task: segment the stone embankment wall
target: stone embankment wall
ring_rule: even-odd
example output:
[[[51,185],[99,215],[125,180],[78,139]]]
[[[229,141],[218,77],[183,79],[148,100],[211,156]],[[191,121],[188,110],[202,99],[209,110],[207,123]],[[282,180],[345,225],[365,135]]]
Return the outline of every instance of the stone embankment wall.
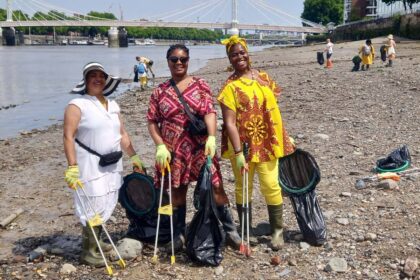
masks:
[[[420,12],[404,15],[398,15],[388,18],[382,18],[368,21],[358,22],[342,26],[338,26],[333,32],[332,36],[334,41],[353,40],[362,40],[368,38],[372,38],[392,34],[411,39],[420,39]]]

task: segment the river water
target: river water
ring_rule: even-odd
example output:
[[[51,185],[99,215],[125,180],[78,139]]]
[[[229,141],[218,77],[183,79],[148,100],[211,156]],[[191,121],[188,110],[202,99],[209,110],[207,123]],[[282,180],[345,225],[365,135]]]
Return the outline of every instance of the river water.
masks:
[[[62,121],[64,109],[70,99],[75,96],[68,93],[82,78],[82,68],[87,62],[97,61],[103,64],[107,72],[125,78],[132,78],[132,70],[135,63],[135,56],[139,55],[148,57],[154,61],[153,70],[157,77],[170,76],[165,57],[168,46],[131,46],[127,48],[109,48],[105,46],[28,46],[12,47],[0,46],[0,109],[0,140],[18,135],[22,131],[29,131],[35,128],[43,128]],[[190,46],[190,55],[189,72],[193,72],[204,66],[209,59],[226,57],[224,46],[218,45],[210,46]],[[117,96],[135,84],[127,83],[121,83],[116,94],[110,96]],[[253,47],[251,51],[259,51],[262,47]],[[17,106],[6,109],[4,108],[12,104]]]

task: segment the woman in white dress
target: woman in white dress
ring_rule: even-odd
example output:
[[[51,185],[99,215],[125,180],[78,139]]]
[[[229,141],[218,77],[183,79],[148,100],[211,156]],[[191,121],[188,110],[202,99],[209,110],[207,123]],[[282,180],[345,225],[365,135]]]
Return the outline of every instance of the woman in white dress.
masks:
[[[83,80],[71,91],[79,96],[70,101],[65,111],[64,120],[64,148],[68,166],[65,172],[65,180],[70,188],[75,190],[82,185],[88,198],[85,197],[83,192],[79,192],[85,205],[89,199],[96,211],[101,217],[104,224],[110,218],[118,200],[118,191],[122,184],[122,175],[123,167],[121,158],[123,150],[131,159],[133,166],[143,173],[143,167],[139,157],[134,150],[121,118],[119,105],[115,101],[105,98],[115,90],[121,80],[106,73],[102,65],[96,62],[92,62],[85,65],[83,69]],[[105,265],[99,253],[92,231],[86,223],[95,216],[88,207],[86,216],[76,194],[74,194],[76,215],[78,216],[83,227],[82,242],[82,251],[79,262],[97,267]],[[105,166],[100,161],[100,157],[93,152],[104,155],[117,152],[116,162]],[[99,238],[101,234],[102,226],[93,226],[94,231]],[[111,246],[101,241],[101,246],[104,251],[110,250]]]

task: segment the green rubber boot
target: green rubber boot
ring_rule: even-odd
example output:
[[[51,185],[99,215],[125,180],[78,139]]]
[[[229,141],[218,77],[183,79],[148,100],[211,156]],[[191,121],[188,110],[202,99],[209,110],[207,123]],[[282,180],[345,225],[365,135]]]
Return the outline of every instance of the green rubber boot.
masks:
[[[271,240],[270,247],[275,251],[279,250],[284,246],[283,231],[283,205],[281,204],[279,205],[267,205],[269,217],[269,221],[271,228]]]
[[[105,252],[109,252],[113,249],[112,245],[103,241],[102,234],[103,230],[102,226],[98,226],[94,227],[95,232],[99,240],[100,245],[104,253]],[[97,251],[99,254],[99,249]]]
[[[82,236],[82,252],[80,258],[80,263],[96,267],[102,267],[106,266],[100,254],[97,253],[98,247],[97,249],[97,244],[90,228],[88,227],[83,227]]]

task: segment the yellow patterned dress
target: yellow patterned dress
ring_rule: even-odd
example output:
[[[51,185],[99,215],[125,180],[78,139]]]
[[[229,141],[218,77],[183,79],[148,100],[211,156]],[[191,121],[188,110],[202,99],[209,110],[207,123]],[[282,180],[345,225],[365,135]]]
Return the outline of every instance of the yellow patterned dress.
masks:
[[[292,153],[294,149],[292,144],[283,125],[281,114],[277,102],[277,98],[280,94],[281,89],[277,85],[266,73],[261,71],[255,79],[239,78],[233,75],[228,78],[217,99],[221,103],[236,113],[236,125],[239,132],[241,143],[247,142],[249,146],[249,153],[247,159],[250,162],[268,162]],[[234,153],[233,148],[229,140],[225,127],[223,127],[222,136],[222,157],[226,158],[230,158],[234,157]]]

